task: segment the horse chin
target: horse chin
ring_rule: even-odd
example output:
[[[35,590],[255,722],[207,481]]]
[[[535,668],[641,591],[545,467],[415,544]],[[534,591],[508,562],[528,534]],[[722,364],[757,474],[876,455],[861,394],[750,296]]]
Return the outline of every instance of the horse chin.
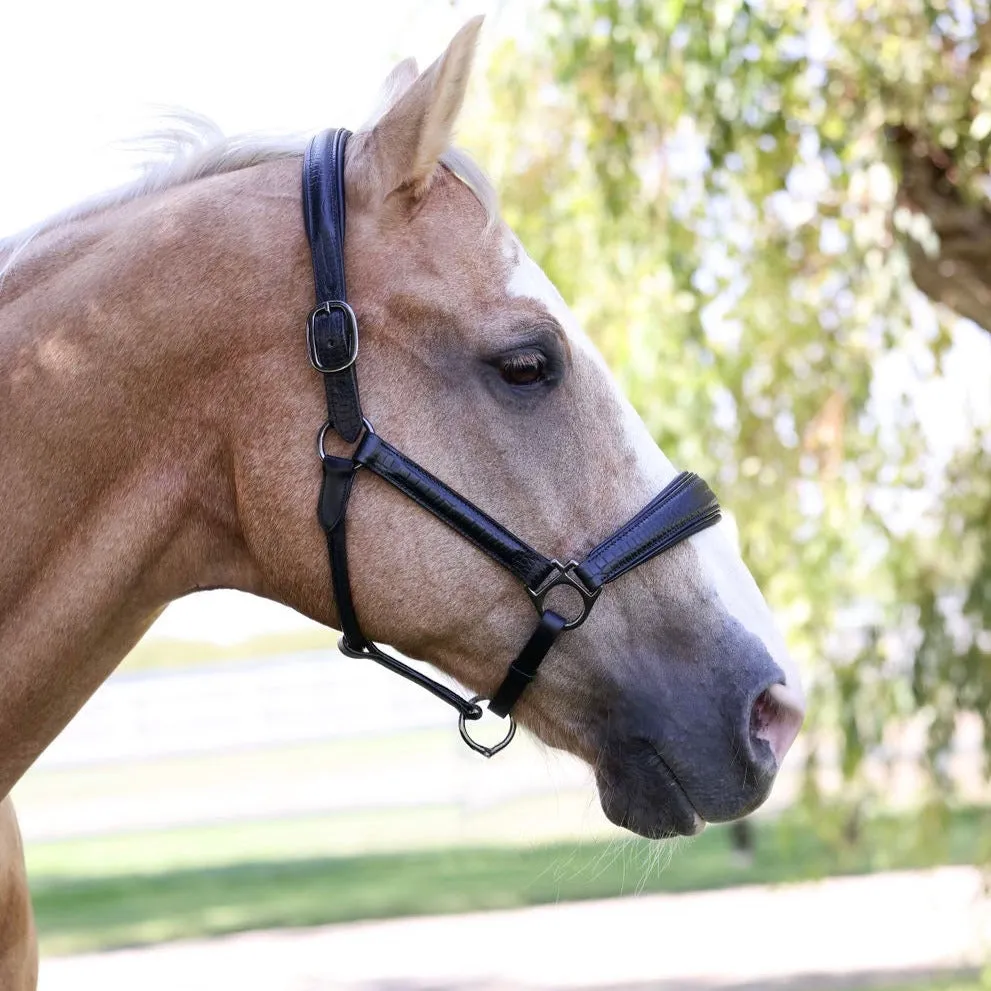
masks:
[[[679,836],[695,836],[703,831],[707,823],[699,814],[685,790],[649,741],[640,741],[632,751],[628,746],[621,761],[603,761],[596,774],[601,806],[608,819],[616,825],[649,839],[664,839]]]

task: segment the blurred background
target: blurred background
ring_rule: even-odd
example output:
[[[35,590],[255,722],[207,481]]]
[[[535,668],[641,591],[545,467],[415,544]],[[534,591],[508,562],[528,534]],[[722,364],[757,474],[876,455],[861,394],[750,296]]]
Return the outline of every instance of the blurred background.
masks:
[[[464,749],[445,707],[374,666],[337,655],[332,634],[279,607],[230,592],[204,593],[174,605],[13,792],[27,845],[43,952],[42,989],[264,988],[275,991],[495,988],[991,988],[991,804],[991,34],[988,4],[969,0],[517,0],[485,4],[431,0],[291,1],[258,7],[189,0],[158,6],[99,0],[4,8],[0,50],[6,93],[0,136],[0,234],[132,177],[150,153],[119,142],[154,129],[161,106],[192,108],[228,132],[301,132],[362,123],[391,64],[412,53],[426,66],[470,13],[490,15],[459,139],[493,175],[507,219],[577,312],[668,456],[707,477],[737,521],[743,554],[781,622],[810,690],[809,721],[767,808],[742,827],[714,827],[694,842],[656,846],[627,838],[603,820],[587,769],[528,740],[488,763]]]

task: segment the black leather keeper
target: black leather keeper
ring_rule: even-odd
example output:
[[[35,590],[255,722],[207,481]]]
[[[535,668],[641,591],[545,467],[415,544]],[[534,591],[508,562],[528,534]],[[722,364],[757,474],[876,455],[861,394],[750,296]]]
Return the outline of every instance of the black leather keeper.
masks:
[[[541,615],[539,624],[509,669],[501,685],[488,705],[488,710],[501,717],[507,716],[522,693],[534,678],[540,664],[566,625],[566,619],[549,609]]]

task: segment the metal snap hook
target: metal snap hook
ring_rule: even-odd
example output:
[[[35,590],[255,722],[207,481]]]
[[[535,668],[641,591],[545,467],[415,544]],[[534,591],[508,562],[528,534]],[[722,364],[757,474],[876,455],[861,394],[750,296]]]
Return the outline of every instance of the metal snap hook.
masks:
[[[484,745],[472,738],[467,729],[467,717],[463,710],[459,716],[459,731],[462,738],[469,747],[487,758],[491,758],[507,747],[514,737],[516,730],[516,724],[511,714],[508,716],[509,724],[505,737],[497,743],[491,746]],[[482,696],[476,695],[469,700],[470,704],[479,704],[490,700]],[[481,710],[479,716],[475,719],[481,719]]]

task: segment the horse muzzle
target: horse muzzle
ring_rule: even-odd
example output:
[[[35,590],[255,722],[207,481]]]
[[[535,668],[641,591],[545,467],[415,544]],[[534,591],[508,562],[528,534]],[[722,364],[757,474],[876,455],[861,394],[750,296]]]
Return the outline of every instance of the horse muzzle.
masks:
[[[651,839],[699,833],[707,822],[722,822],[740,818],[754,811],[768,797],[782,761],[798,733],[805,714],[801,697],[786,685],[783,673],[762,649],[749,642],[748,657],[722,656],[719,664],[730,669],[718,678],[715,667],[679,663],[666,665],[664,684],[652,693],[640,692],[625,701],[618,698],[608,717],[609,732],[597,763],[596,776],[603,810],[611,822]]]

